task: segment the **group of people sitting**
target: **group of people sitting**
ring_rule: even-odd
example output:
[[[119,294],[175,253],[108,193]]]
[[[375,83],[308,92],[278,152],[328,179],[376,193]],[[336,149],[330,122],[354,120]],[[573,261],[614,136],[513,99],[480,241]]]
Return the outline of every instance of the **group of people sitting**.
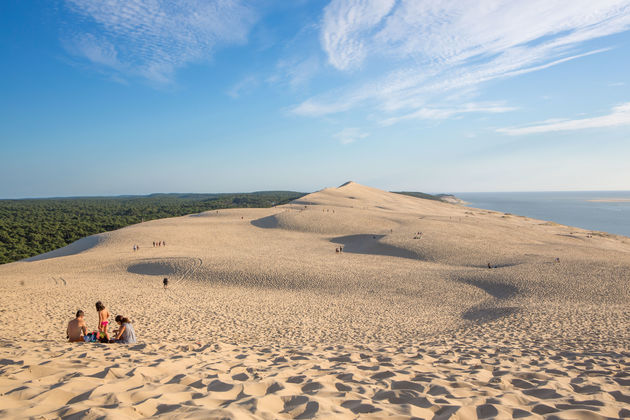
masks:
[[[113,331],[113,337],[108,333],[109,317],[109,312],[102,302],[98,301],[95,306],[99,316],[98,330],[88,333],[87,326],[84,319],[84,311],[78,310],[75,318],[68,323],[67,332],[67,337],[70,342],[91,342],[96,341],[104,343],[136,344],[136,336],[133,326],[128,318],[121,315],[116,315],[115,320],[118,325],[118,329]]]

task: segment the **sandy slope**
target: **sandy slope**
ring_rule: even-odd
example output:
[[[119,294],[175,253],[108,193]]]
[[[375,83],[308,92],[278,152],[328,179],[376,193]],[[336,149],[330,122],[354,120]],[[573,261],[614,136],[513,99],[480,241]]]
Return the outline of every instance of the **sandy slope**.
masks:
[[[515,216],[393,194],[352,183],[309,195],[290,204],[271,209],[226,210],[144,223],[93,237],[30,260],[0,266],[0,416],[7,417],[187,417],[343,418],[392,416],[429,418],[522,417],[598,418],[630,416],[630,239]],[[96,327],[95,300],[103,300],[113,313],[131,317],[141,342],[136,346],[64,344],[65,325],[77,308],[86,309],[88,326]],[[168,292],[160,287],[164,275],[172,282]],[[152,248],[153,240],[166,240],[167,247]],[[133,243],[142,247],[133,253]],[[344,253],[334,252],[342,244]]]

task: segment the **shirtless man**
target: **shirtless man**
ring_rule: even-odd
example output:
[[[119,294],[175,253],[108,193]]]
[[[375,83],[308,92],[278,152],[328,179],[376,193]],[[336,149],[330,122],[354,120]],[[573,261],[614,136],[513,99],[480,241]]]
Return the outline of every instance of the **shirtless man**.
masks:
[[[76,318],[70,321],[67,328],[67,337],[70,342],[84,342],[83,338],[87,333],[87,329],[86,324],[84,320],[84,313],[82,310],[78,310],[76,314]]]

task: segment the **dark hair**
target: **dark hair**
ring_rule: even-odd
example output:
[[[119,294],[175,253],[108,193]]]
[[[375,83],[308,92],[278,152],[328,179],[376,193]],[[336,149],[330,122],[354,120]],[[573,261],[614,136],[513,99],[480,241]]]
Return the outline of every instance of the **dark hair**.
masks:
[[[100,312],[101,311],[104,309],[105,309],[105,307],[102,303],[101,301],[97,301],[95,305],[96,306],[96,310]]]
[[[130,323],[130,320],[126,317],[120,316],[122,315],[118,315],[115,317],[115,321],[122,324],[126,323]]]
[[[76,313],[76,318],[80,318],[78,317],[84,316],[84,312],[82,310],[78,310]]]

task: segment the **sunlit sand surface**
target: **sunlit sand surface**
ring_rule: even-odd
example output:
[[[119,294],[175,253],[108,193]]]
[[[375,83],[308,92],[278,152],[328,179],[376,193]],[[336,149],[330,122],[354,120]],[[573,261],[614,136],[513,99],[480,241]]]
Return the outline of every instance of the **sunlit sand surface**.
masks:
[[[65,248],[20,262],[0,266],[0,418],[137,418],[159,416],[170,418],[407,418],[615,418],[630,416],[630,239],[517,216],[394,194],[352,183],[336,188],[326,189],[277,208],[224,210],[143,223],[81,240]],[[113,314],[122,314],[132,319],[139,341],[138,345],[66,344],[65,327],[77,309],[84,309],[89,329],[96,329],[95,301],[102,300]],[[152,241],[166,241],[165,247],[152,248]],[[163,277],[169,277],[169,290],[162,290]]]

